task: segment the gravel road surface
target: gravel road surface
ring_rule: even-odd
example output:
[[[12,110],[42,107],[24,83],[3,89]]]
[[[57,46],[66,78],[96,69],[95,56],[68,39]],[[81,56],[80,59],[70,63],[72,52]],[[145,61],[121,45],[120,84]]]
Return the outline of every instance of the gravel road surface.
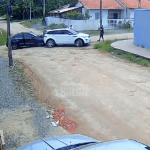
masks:
[[[65,134],[65,132],[63,132],[61,128],[57,128],[57,130],[52,127],[50,123],[50,120],[45,119],[46,115],[47,115],[45,111],[46,107],[43,106],[39,104],[37,99],[35,97],[31,85],[28,81],[23,75],[22,65],[17,61],[15,61],[15,67],[13,68],[9,68],[8,63],[8,59],[4,57],[0,57],[0,129],[3,130],[4,134],[5,140],[4,150],[15,150],[19,147],[22,146],[27,143],[40,138],[47,137],[55,135]]]

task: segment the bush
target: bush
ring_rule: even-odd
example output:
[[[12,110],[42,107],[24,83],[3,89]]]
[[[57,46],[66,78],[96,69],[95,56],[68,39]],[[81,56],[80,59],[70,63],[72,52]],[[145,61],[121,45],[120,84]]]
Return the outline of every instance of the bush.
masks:
[[[60,24],[57,24],[53,23],[49,25],[48,28],[54,29],[55,28],[63,28],[67,27],[64,23]]]
[[[121,27],[121,28],[125,29],[129,29],[131,26],[129,21],[127,22],[122,24]]]
[[[87,9],[85,12],[85,19],[88,19],[92,16],[89,15],[89,11]]]
[[[67,19],[81,20],[85,18],[85,16],[81,13],[77,13],[79,12],[73,11],[75,12],[67,13],[67,17],[66,15]]]

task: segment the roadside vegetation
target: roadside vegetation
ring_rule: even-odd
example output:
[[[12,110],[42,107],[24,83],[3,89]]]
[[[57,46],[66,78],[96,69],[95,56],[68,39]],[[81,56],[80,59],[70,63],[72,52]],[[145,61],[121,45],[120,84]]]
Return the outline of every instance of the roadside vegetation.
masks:
[[[0,46],[5,45],[6,44],[7,36],[7,32],[3,30],[0,29]]]
[[[133,33],[133,29],[132,28],[128,29],[125,29],[121,28],[119,29],[105,29],[104,32],[105,35],[110,35],[115,33],[116,34],[129,33]],[[99,35],[100,33],[100,31],[98,30],[86,30],[82,32],[89,34],[90,36]]]
[[[28,28],[37,27],[41,27],[42,25],[42,18],[37,18],[39,19],[34,19],[30,21],[29,20],[21,21],[21,23],[19,24],[21,24]]]
[[[38,18],[43,16],[43,0],[14,0],[12,1],[13,5],[12,3],[13,13],[13,19],[21,20],[22,18],[22,20],[27,19],[29,19],[30,13],[30,2],[31,4],[31,15],[33,19]],[[46,0],[45,3],[45,10],[46,16],[49,16],[49,12],[53,10],[57,9],[63,6],[71,3],[73,1],[71,0],[59,0],[57,3],[56,0]],[[7,6],[7,0],[0,0],[0,16],[2,16],[6,14]]]
[[[119,40],[107,40],[107,41],[100,43],[94,45],[94,48],[99,50],[100,51],[106,51],[111,53],[114,57],[115,58],[119,58],[128,60],[134,63],[135,63],[145,66],[150,66],[150,60],[144,58],[133,54],[129,53],[119,50],[117,50],[112,47],[111,48],[111,43],[118,41]]]

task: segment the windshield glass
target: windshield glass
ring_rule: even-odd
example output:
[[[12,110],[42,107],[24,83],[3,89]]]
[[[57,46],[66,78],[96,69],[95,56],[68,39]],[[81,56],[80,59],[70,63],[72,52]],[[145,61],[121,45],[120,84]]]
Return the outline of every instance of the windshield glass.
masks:
[[[69,30],[71,33],[75,35],[79,33],[73,30]]]

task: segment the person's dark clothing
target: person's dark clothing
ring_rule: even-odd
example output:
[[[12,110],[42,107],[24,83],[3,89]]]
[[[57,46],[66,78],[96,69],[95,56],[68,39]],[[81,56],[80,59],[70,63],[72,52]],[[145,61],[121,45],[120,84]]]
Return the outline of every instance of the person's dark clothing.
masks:
[[[104,31],[103,27],[100,27],[100,38],[102,38],[104,42],[104,40],[103,35],[104,35]]]

